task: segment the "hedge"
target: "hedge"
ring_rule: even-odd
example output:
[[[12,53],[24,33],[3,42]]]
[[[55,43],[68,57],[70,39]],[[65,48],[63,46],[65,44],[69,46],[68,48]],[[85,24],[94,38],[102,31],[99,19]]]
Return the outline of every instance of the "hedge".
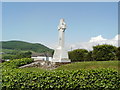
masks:
[[[10,90],[8,89],[15,90],[30,90],[28,89],[33,90],[50,89],[67,89],[65,90],[72,89],[70,90],[76,89],[74,90],[82,88],[85,89],[101,89],[99,90],[106,89],[111,89],[115,90],[120,88],[120,78],[118,74],[118,71],[111,69],[98,69],[82,70],[84,69],[78,70],[74,70],[70,71],[66,70],[54,71],[46,71],[42,73],[26,71],[16,68],[18,67],[12,68],[8,70],[6,69],[11,67],[4,68],[5,66],[3,67],[2,82],[2,90]],[[5,64],[6,62],[2,64],[7,65],[9,64]],[[15,65],[19,66],[19,65],[15,63]],[[24,60],[23,60],[24,62],[26,61]],[[20,65],[22,63],[21,61]],[[14,64],[13,62],[12,64]],[[11,65],[10,63],[9,65]],[[27,62],[27,59],[26,60]]]

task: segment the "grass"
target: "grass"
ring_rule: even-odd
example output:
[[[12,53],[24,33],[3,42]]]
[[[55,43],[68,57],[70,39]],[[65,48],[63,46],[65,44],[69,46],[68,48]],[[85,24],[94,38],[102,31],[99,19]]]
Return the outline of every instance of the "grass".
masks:
[[[118,63],[120,63],[120,61],[88,61],[86,62],[77,62],[69,64],[63,65],[57,68],[58,69],[50,70],[46,70],[41,68],[33,67],[24,68],[20,69],[23,70],[33,72],[39,72],[42,73],[40,72],[50,71],[65,70],[72,70],[87,69],[91,69],[106,68],[111,68],[116,70],[120,70],[120,66],[118,66]]]
[[[120,61],[89,61],[87,62],[78,62],[65,65],[63,65],[57,68],[56,70],[73,70],[86,69],[91,69],[104,68],[110,68],[118,70],[120,70],[120,66],[118,66],[118,64]]]

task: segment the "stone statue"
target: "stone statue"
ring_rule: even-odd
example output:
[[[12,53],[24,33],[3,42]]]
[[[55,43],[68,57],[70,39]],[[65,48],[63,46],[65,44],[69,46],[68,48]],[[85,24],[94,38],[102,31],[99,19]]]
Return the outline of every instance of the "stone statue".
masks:
[[[63,18],[62,20],[61,18],[58,28],[58,30],[61,30],[65,31],[66,27],[66,25]]]
[[[59,42],[58,46],[55,51],[54,53],[52,62],[70,62],[70,60],[68,58],[68,53],[65,49],[64,44],[64,35],[66,27],[66,25],[64,19],[60,19],[60,22],[58,26],[59,36]]]

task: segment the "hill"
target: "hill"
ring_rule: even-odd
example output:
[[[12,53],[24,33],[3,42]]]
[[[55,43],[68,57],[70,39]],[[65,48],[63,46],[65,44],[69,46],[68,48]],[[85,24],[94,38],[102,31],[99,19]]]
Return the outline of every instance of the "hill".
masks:
[[[31,51],[37,53],[44,53],[44,52],[48,53],[52,53],[53,51],[53,50],[44,45],[37,43],[32,43],[21,41],[1,41],[0,44],[2,43],[2,48],[4,53],[5,50],[5,52],[10,51],[8,52],[12,51],[10,52],[15,51],[13,52],[18,51]]]

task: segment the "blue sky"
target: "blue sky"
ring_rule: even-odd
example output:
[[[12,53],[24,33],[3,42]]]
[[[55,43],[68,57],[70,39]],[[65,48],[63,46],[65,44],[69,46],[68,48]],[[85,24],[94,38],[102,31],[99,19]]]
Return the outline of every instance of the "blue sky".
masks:
[[[2,8],[2,22],[3,26],[2,33],[2,39],[5,40],[21,40],[31,42],[37,42],[42,43],[49,46],[56,43],[58,39],[58,32],[57,27],[61,18],[64,18],[67,25],[67,28],[65,34],[65,39],[68,44],[71,44],[81,42],[85,42],[89,41],[91,37],[96,37],[100,35],[105,38],[110,39],[115,37],[118,33],[118,3],[116,2],[78,2],[74,3],[66,2],[55,2],[44,2],[46,3],[40,2],[35,2],[37,3],[29,2],[17,2],[19,3],[11,2],[4,2]]]

